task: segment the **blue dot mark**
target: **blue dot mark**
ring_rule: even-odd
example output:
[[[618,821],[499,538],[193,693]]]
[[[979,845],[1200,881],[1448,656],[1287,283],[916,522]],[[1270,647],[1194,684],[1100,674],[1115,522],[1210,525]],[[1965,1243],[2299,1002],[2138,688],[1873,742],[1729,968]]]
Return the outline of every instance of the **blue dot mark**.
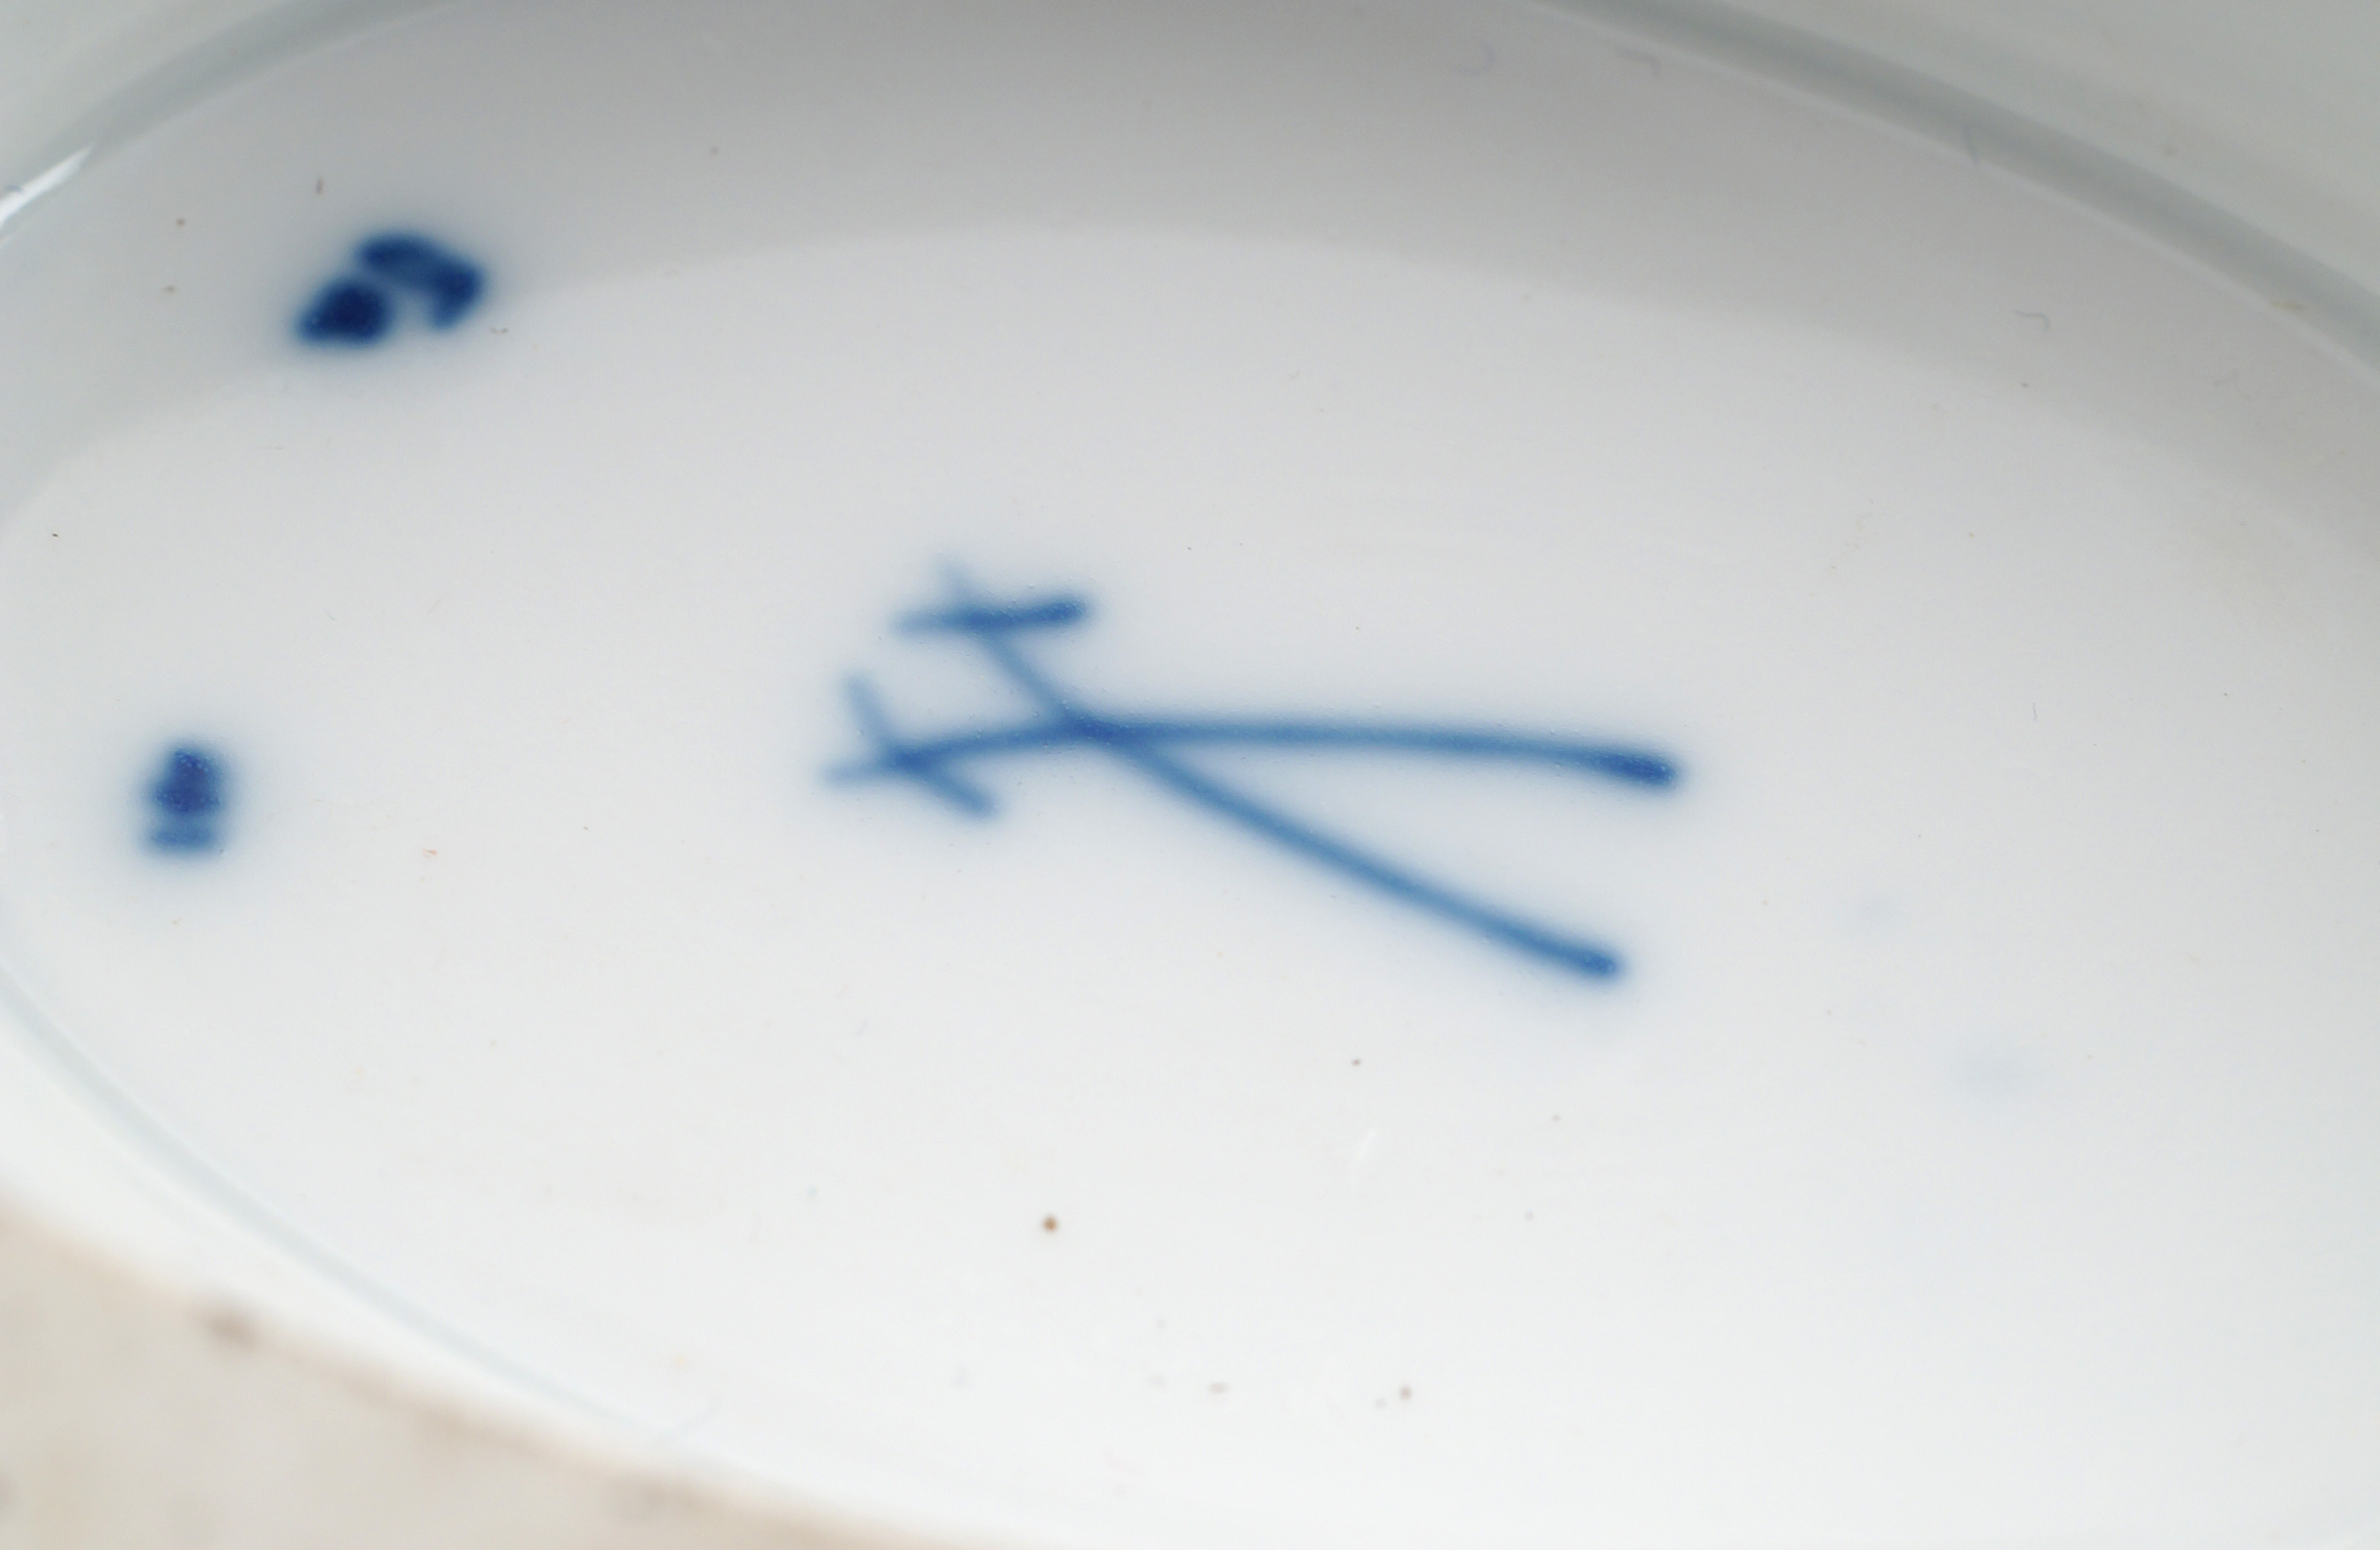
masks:
[[[182,745],[166,753],[161,771],[147,793],[157,819],[148,834],[151,848],[171,854],[209,854],[222,849],[221,819],[226,805],[224,773],[219,760],[207,750]]]
[[[477,307],[487,286],[481,267],[428,237],[408,233],[381,233],[363,241],[354,252],[354,272],[327,282],[297,320],[297,333],[305,342],[328,347],[367,347],[382,343],[407,311],[417,309],[429,328],[452,329]]]
[[[324,287],[298,321],[300,336],[315,344],[365,345],[378,342],[389,329],[391,309],[387,297],[376,287],[344,279]]]
[[[477,304],[485,283],[479,268],[417,236],[390,235],[369,239],[358,251],[358,261],[367,271],[388,284],[417,293],[429,303],[431,325],[441,329],[454,326]]]

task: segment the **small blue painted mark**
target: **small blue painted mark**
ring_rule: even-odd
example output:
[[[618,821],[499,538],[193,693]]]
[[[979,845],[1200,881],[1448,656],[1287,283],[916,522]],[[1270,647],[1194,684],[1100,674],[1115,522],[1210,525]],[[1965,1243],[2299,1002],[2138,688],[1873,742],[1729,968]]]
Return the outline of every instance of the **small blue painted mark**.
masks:
[[[296,331],[306,342],[327,346],[364,347],[381,343],[394,328],[407,297],[421,307],[426,325],[438,330],[453,328],[480,303],[487,285],[481,267],[428,238],[407,233],[385,233],[370,237],[357,248],[353,261],[359,273],[343,275],[324,285],[298,318]]]
[[[298,326],[302,337],[319,344],[370,345],[379,340],[388,330],[392,312],[387,297],[376,287],[345,279],[326,286],[301,318]]]
[[[1108,714],[1088,708],[1038,668],[1016,637],[1031,632],[1073,627],[1088,617],[1088,602],[1072,593],[1007,603],[984,599],[954,571],[948,602],[900,617],[897,627],[907,635],[948,635],[971,639],[1031,708],[1017,721],[913,740],[899,732],[866,679],[850,680],[845,696],[870,754],[827,772],[838,783],[889,779],[908,781],[971,817],[989,817],[996,806],[988,792],[960,772],[968,762],[999,755],[1086,747],[1101,751],[1172,794],[1301,858],[1498,945],[1572,973],[1608,981],[1623,972],[1620,954],[1597,941],[1533,920],[1351,843],[1208,775],[1176,751],[1220,746],[1288,751],[1333,749],[1535,763],[1656,792],[1676,785],[1679,767],[1665,755],[1615,744],[1516,734],[1490,727],[1309,719],[1166,717]]]
[[[161,773],[149,788],[149,799],[158,817],[148,836],[152,849],[176,854],[212,853],[222,849],[221,819],[226,806],[224,772],[219,759],[210,752],[196,746],[179,745],[166,753]]]
[[[420,294],[429,303],[431,325],[441,329],[454,326],[476,305],[485,285],[480,269],[419,236],[391,235],[370,239],[358,250],[358,261],[365,270],[386,283]]]

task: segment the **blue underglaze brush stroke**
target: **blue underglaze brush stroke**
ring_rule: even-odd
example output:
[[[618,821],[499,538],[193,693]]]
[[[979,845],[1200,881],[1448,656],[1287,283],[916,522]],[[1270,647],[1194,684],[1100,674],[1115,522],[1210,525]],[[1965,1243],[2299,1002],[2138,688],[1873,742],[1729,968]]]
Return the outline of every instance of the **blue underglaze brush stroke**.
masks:
[[[1086,742],[1125,741],[1152,745],[1219,745],[1277,749],[1352,749],[1427,754],[1541,763],[1659,790],[1676,782],[1677,769],[1667,758],[1634,749],[1484,731],[1431,726],[1292,719],[1176,719],[1099,716],[1078,710],[1075,721],[1040,721],[952,734],[898,746],[904,774],[956,761],[1007,753],[1042,752]],[[887,724],[865,680],[855,680],[847,689],[864,727]],[[1086,737],[1085,727],[1097,728],[1097,735]],[[843,767],[856,776],[864,767]]]
[[[978,757],[1081,747],[1099,749],[1191,803],[1318,865],[1509,949],[1590,977],[1610,979],[1623,971],[1620,955],[1599,943],[1548,926],[1424,877],[1305,823],[1187,766],[1167,750],[1183,745],[1282,749],[1351,749],[1539,763],[1653,790],[1669,789],[1680,779],[1677,766],[1663,756],[1633,748],[1463,727],[1329,720],[1111,717],[1076,705],[1028,660],[1014,637],[1026,631],[1070,627],[1088,617],[1087,602],[1072,595],[1011,605],[978,598],[964,578],[953,573],[950,605],[904,615],[898,626],[910,635],[955,635],[974,641],[1041,712],[1034,721],[914,741],[902,737],[865,679],[851,680],[845,693],[873,756],[828,771],[838,783],[889,778],[912,781],[971,817],[988,817],[996,806],[988,793],[951,768]]]
[[[376,343],[390,328],[393,309],[387,297],[379,287],[344,279],[323,287],[299,319],[298,328],[301,337],[313,344],[361,345]]]
[[[429,327],[451,329],[476,307],[486,287],[482,268],[428,238],[408,233],[383,233],[367,239],[357,248],[353,262],[360,273],[342,276],[322,286],[297,321],[297,332],[305,342],[325,346],[365,347],[378,344],[396,326],[400,298],[409,296],[422,306]]]
[[[158,817],[147,835],[151,848],[169,854],[209,854],[222,849],[221,817],[227,805],[222,763],[206,749],[182,745],[167,751],[159,775],[149,788],[148,797]]]
[[[357,261],[369,273],[389,285],[419,294],[429,304],[431,325],[442,329],[453,327],[474,308],[484,288],[484,277],[480,268],[423,237],[393,233],[369,239],[358,249]]]

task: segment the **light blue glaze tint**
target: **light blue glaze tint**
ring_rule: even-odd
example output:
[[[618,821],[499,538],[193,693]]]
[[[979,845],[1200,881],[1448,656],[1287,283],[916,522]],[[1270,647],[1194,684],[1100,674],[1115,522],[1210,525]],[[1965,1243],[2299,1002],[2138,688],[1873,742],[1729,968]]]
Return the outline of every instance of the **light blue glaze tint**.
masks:
[[[1100,750],[1183,799],[1305,859],[1503,947],[1577,974],[1608,980],[1622,973],[1622,959],[1608,946],[1525,918],[1352,845],[1202,773],[1174,756],[1177,749],[1204,745],[1289,750],[1351,749],[1536,763],[1653,790],[1671,789],[1680,778],[1676,764],[1661,754],[1606,744],[1515,735],[1491,729],[1428,724],[1318,720],[1110,716],[1085,707],[1030,662],[1017,637],[1031,631],[1074,627],[1088,616],[1087,600],[1072,594],[1008,603],[985,600],[954,571],[948,604],[903,616],[897,627],[912,636],[957,636],[973,641],[1034,708],[1022,721],[918,740],[907,739],[895,729],[868,682],[856,677],[846,685],[849,703],[873,755],[828,771],[837,783],[894,778],[909,781],[972,817],[989,817],[996,808],[990,795],[963,773],[968,761],[994,756],[1086,747]]]
[[[382,342],[410,303],[420,309],[424,322],[435,329],[452,328],[475,308],[486,288],[481,267],[423,236],[391,232],[368,238],[355,251],[354,265],[361,272],[338,277],[322,287],[297,321],[297,333],[307,343],[332,347],[367,347]]]
[[[223,848],[222,821],[227,805],[222,762],[212,753],[197,746],[178,745],[168,751],[147,793],[155,819],[148,834],[149,846],[160,852],[181,854],[212,854]]]

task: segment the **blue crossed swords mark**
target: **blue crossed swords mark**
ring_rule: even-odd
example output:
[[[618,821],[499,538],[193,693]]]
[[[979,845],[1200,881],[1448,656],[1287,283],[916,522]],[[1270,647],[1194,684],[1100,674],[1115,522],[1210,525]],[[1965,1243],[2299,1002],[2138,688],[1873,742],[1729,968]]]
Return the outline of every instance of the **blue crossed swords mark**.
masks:
[[[1089,613],[1087,601],[1073,593],[1002,602],[986,599],[953,571],[948,601],[898,618],[902,635],[970,639],[1030,705],[1029,714],[1014,722],[913,740],[897,730],[866,678],[849,680],[846,697],[871,753],[827,772],[834,781],[909,781],[971,817],[987,817],[996,809],[991,796],[966,775],[971,761],[1007,755],[1094,748],[1190,803],[1320,866],[1514,951],[1581,975],[1607,981],[1622,973],[1622,959],[1602,943],[1531,920],[1350,843],[1199,771],[1177,754],[1199,747],[1365,750],[1536,764],[1650,790],[1671,789],[1680,778],[1676,764],[1663,755],[1611,744],[1519,735],[1488,728],[1320,719],[1175,718],[1106,714],[1062,689],[1026,653],[1024,636],[1079,625]]]

